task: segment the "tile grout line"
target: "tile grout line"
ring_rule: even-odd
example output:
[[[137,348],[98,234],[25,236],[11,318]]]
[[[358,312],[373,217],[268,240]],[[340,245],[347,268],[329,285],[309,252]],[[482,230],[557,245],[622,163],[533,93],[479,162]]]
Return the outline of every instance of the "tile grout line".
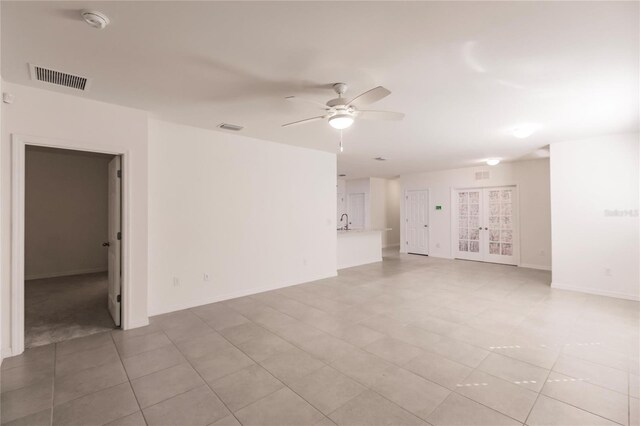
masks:
[[[181,354],[187,362],[196,373],[223,405],[228,412],[242,425],[242,424],[233,411],[229,409],[229,408],[225,402],[212,387],[207,380],[206,380],[192,363],[190,359],[185,355],[177,344],[173,340],[169,338],[169,339],[174,346]],[[200,318],[200,320],[210,328],[214,332],[220,336],[228,342],[228,340],[214,329],[210,325]],[[223,416],[219,419],[215,419],[214,423],[224,418]],[[233,373],[223,376],[225,377]],[[194,313],[194,315],[198,315]],[[239,350],[239,348],[235,348]],[[243,354],[245,353],[241,351]],[[183,392],[185,393],[189,391]]]
[[[536,398],[534,401],[523,423],[525,423],[526,424],[538,401],[543,389],[544,389],[549,378],[560,357],[560,355],[558,355],[547,375],[543,384],[539,391],[538,390]]]
[[[133,389],[129,375],[129,374],[124,365],[123,360],[119,352],[112,332],[110,332],[110,336],[117,353],[120,364],[124,371],[127,378],[127,382],[133,394],[137,404],[140,412],[143,417],[145,424],[149,424],[140,405],[138,398]],[[114,421],[126,417],[135,413],[131,413],[117,419],[111,420]],[[114,386],[119,386],[119,384]]]
[[[270,371],[263,367],[261,363],[243,351],[232,342],[228,339],[222,334],[209,325],[212,329],[215,332],[231,345],[250,359],[254,362],[254,364],[265,370],[266,372],[281,383],[282,383],[284,387],[288,389],[312,407],[317,411],[324,417],[329,417],[325,414],[306,399],[300,395],[286,383],[281,380],[273,375]],[[282,388],[274,391],[256,400],[237,410],[238,411],[258,402],[271,395],[281,390]],[[302,351],[310,356],[315,359],[318,359],[302,349],[296,346],[292,343],[280,336],[278,336],[297,349]],[[211,389],[225,405],[225,406],[232,414],[240,424],[242,424],[236,416],[234,412],[229,409],[224,402],[217,394],[213,389]],[[255,323],[251,318],[247,318],[251,323],[277,335],[270,330],[260,325]],[[330,365],[321,360],[317,360],[324,364],[324,366],[328,366]],[[314,372],[311,372],[306,375],[301,377],[306,377]],[[230,375],[236,373],[234,372],[222,377],[226,377]],[[211,387],[205,379],[205,383],[211,388]],[[196,371],[200,376],[200,373],[192,366]],[[187,357],[185,356],[190,364],[191,364]],[[280,353],[286,351],[281,351]],[[221,379],[222,378],[217,379],[217,380]],[[232,327],[227,327],[230,328]],[[237,370],[240,371],[242,370]]]
[[[325,414],[313,404],[298,393],[287,384],[283,382],[279,379],[271,374],[266,368],[262,367],[261,363],[250,356],[243,351],[230,341],[223,335],[221,333],[217,333],[221,336],[240,351],[275,378],[280,381],[283,385],[319,412],[323,416],[330,419],[329,415],[348,403],[350,401],[358,397],[362,392],[350,399],[328,414]],[[327,366],[337,371],[341,374],[343,374],[351,380],[362,385],[365,389],[374,393],[379,396],[388,401],[402,410],[417,418],[422,420],[421,418],[400,406],[394,402],[389,400],[385,397],[369,387],[361,383],[349,376],[343,373],[336,369],[331,364],[318,359],[318,360],[324,364],[323,368]],[[286,341],[299,350],[310,356],[315,359],[317,358],[303,349],[296,346],[294,343],[290,342],[280,335],[279,337]],[[244,408],[255,403],[280,390],[280,389],[275,391],[268,394],[242,408]],[[248,318],[252,323],[266,329],[271,332],[273,332],[268,329]],[[311,372],[301,377],[302,378],[306,377],[315,372]],[[393,366],[400,368],[403,368],[393,363],[389,363]],[[376,354],[370,354],[373,356],[379,358]],[[368,351],[365,352],[369,353]]]

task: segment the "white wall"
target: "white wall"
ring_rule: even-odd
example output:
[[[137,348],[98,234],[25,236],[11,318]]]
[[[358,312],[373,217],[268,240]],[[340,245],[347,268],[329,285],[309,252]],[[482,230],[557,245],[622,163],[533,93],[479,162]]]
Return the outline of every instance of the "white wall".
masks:
[[[130,255],[131,262],[129,270],[130,286],[128,296],[131,308],[127,326],[132,327],[147,324],[147,164],[147,112],[84,99],[78,97],[18,85],[5,82],[2,90],[16,95],[12,105],[2,104],[2,129],[0,153],[0,173],[1,187],[0,210],[0,228],[2,236],[1,282],[2,286],[2,347],[6,350],[10,347],[11,307],[10,281],[11,179],[11,133],[43,138],[56,139],[56,143],[89,150],[125,152],[125,160],[132,173],[124,178],[130,192],[128,202],[130,227],[123,230]]]
[[[391,228],[391,231],[384,232],[383,247],[397,246],[400,242],[400,202],[401,198],[400,189],[400,179],[386,179],[386,228]]]
[[[553,243],[553,287],[636,300],[640,300],[640,253],[638,208],[639,204],[640,154],[638,134],[600,137],[584,140],[557,143],[551,145],[551,188]],[[617,211],[621,215],[610,215]]]
[[[369,209],[369,213],[370,217],[369,222],[370,228],[375,229],[385,229],[387,225],[386,188],[386,179],[372,177],[369,180],[370,186]],[[386,232],[382,232],[382,247],[386,246]]]
[[[503,163],[493,167],[483,166],[405,175],[400,176],[401,195],[403,199],[406,190],[428,189],[430,198],[429,215],[429,256],[452,258],[451,239],[451,192],[453,188],[518,185],[520,204],[520,260],[521,266],[543,269],[551,269],[551,238],[550,215],[549,168],[548,159],[507,163]],[[490,178],[485,180],[475,180],[475,172],[483,170],[490,170]],[[405,239],[404,220],[401,220],[401,252],[407,252],[402,243]],[[400,202],[400,219],[404,217],[405,202]],[[435,205],[441,205],[443,210],[435,210]]]
[[[336,275],[336,157],[331,154],[239,136],[158,121],[149,120],[149,312],[156,314]],[[179,280],[179,286],[174,286],[174,277]],[[209,282],[203,279],[205,273],[209,274]]]
[[[30,279],[61,276],[103,271],[107,270],[107,251],[101,244],[107,240],[108,214],[108,165],[113,156],[69,150],[52,149],[37,147],[27,147],[26,154],[25,189],[25,279]]]

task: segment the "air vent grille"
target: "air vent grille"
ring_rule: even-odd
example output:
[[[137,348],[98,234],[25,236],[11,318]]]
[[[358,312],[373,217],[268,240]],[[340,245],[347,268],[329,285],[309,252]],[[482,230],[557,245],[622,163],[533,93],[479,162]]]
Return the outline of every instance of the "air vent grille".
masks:
[[[58,85],[83,91],[87,90],[89,85],[89,79],[85,77],[79,76],[42,67],[35,65],[31,65],[31,76],[33,80],[41,81],[47,83]]]
[[[225,130],[238,131],[242,130],[243,128],[243,126],[236,125],[224,123],[223,123],[218,126],[218,127]]]
[[[485,180],[490,178],[490,172],[488,171],[477,171],[479,172],[475,172],[475,179],[478,180]]]

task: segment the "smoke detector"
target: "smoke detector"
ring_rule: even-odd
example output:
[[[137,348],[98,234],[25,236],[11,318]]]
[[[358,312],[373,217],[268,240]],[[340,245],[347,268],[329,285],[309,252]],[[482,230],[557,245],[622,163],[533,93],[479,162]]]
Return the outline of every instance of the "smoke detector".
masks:
[[[82,10],[81,15],[84,21],[89,25],[97,29],[104,29],[110,22],[109,18],[101,12],[90,10]]]

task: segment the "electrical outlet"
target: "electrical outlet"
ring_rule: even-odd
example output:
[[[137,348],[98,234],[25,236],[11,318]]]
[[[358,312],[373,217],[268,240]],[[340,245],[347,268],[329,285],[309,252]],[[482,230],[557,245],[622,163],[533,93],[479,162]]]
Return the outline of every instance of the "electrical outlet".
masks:
[[[203,275],[203,281],[207,282],[210,281],[210,277],[209,273],[206,273],[206,271]]]
[[[440,243],[436,243],[435,246],[436,248],[440,248]]]
[[[176,287],[180,287],[180,279],[178,277],[174,277],[173,280],[173,286]]]
[[[605,268],[604,271],[604,275],[609,277],[612,276],[612,272],[610,268]]]

